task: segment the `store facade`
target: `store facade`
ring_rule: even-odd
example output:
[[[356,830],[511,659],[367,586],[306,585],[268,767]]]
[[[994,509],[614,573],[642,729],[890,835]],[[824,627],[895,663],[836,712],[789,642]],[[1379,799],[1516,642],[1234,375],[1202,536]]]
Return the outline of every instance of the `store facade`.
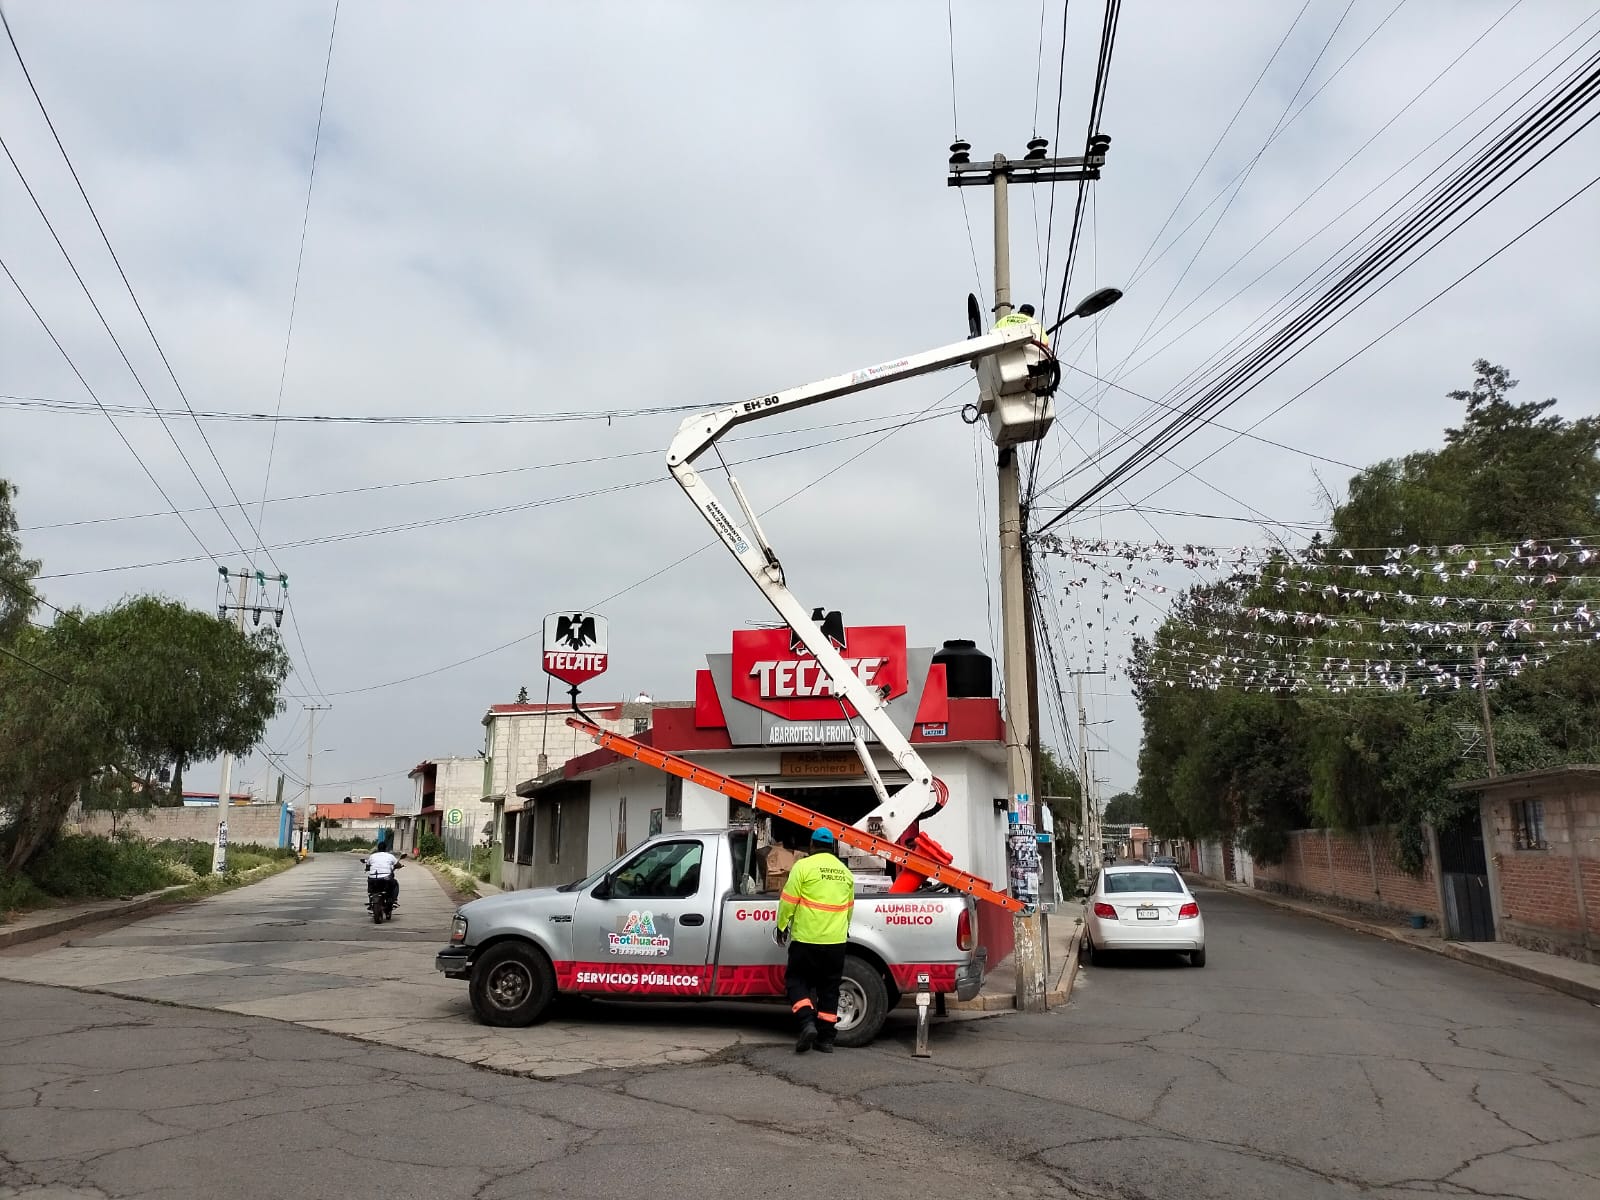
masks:
[[[706,668],[695,673],[693,706],[657,706],[638,739],[851,824],[876,806],[875,795],[851,743],[856,730],[866,739],[885,784],[892,789],[907,780],[846,701],[833,694],[831,681],[788,629],[734,630],[726,650],[706,655]],[[950,791],[946,807],[921,825],[963,868],[1004,888],[1006,879],[1004,730],[989,660],[969,642],[948,642],[940,649],[908,646],[905,626],[846,626],[832,613],[823,626],[860,679],[887,690],[891,718]],[[754,813],[722,795],[597,749],[515,787],[516,802],[506,802],[503,883],[510,888],[559,884],[585,877],[654,834],[754,823],[764,844],[801,851],[807,835],[800,827]],[[1011,949],[1011,917],[992,905],[980,905],[980,939],[995,964]],[[862,892],[886,884],[879,861],[855,853],[848,857]]]

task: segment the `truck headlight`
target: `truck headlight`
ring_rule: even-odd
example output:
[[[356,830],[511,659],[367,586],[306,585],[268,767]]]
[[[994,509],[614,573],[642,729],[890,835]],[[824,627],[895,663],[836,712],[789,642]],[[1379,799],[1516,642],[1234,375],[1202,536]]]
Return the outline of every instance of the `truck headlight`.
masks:
[[[466,939],[468,924],[466,918],[457,913],[453,918],[451,927],[450,944],[464,944]]]

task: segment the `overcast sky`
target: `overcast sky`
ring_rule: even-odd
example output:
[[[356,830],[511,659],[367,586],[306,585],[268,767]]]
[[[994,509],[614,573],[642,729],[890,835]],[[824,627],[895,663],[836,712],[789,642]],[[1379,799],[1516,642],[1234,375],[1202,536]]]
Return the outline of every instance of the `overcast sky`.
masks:
[[[281,410],[286,415],[530,414],[720,405],[960,339],[966,293],[992,281],[989,191],[965,190],[975,251],[944,167],[952,131],[950,39],[941,3],[407,4],[346,0],[339,10]],[[298,671],[268,741],[303,776],[305,703],[320,699],[318,793],[409,795],[406,771],[421,758],[477,752],[485,706],[542,690],[537,631],[544,612],[597,605],[610,620],[612,668],[590,697],[687,698],[705,653],[727,649],[730,630],[771,615],[721,548],[662,570],[706,543],[710,532],[665,476],[664,450],[681,413],[556,424],[278,426],[261,532],[290,580],[300,637],[285,629]],[[1539,0],[1377,0],[1190,4],[1144,0],[1124,6],[1102,123],[1114,146],[1086,210],[1072,294],[1110,283],[1128,289],[1122,303],[1061,344],[1070,362],[1131,392],[1068,369],[1039,479],[1052,484],[1147,407],[1135,394],[1164,397],[1600,25],[1586,4]],[[271,414],[277,406],[333,3],[9,3],[4,5],[30,71],[190,402],[197,410]],[[848,463],[764,521],[802,601],[841,608],[851,623],[906,623],[913,646],[964,636],[994,646],[993,449],[950,411],[974,395],[969,373],[951,372],[812,409],[777,423],[793,435],[730,444],[729,459],[794,450],[739,473],[761,509]],[[1351,465],[1437,445],[1478,356],[1509,366],[1527,398],[1559,397],[1566,416],[1597,411],[1600,188],[1261,425],[1259,435]],[[145,590],[212,607],[218,562],[241,566],[255,538],[237,513],[215,514],[159,421],[128,416],[117,423],[207,548],[167,514],[167,505],[102,414],[0,400],[0,473],[20,485],[19,517],[53,603],[99,606]],[[1342,497],[1348,469],[1209,428],[1160,463],[1106,499],[1207,516],[1114,512],[1077,521],[1079,534],[1229,545],[1263,542],[1257,519],[1312,524],[1326,515],[1318,480]],[[1241,430],[1325,374],[1590,179],[1600,153],[1593,126],[1220,419]],[[1060,4],[1040,4],[964,0],[953,9],[959,132],[985,157],[1054,131]],[[182,408],[11,55],[0,46],[0,131],[159,407]],[[104,403],[146,404],[9,164],[0,164],[0,254]],[[1159,620],[1147,601],[1102,603],[1058,587],[1055,611],[1074,668],[1112,671],[1086,680],[1106,794],[1134,784],[1139,724],[1117,661],[1131,616]],[[0,394],[82,403],[90,397],[11,285],[0,278]],[[1076,191],[1012,188],[1014,299],[1038,299],[1045,227],[1052,227],[1051,292],[1059,289]],[[1060,151],[1080,147],[1100,30],[1099,4],[1070,6]],[[206,421],[206,434],[253,522],[267,471],[271,424]],[[232,503],[222,476],[187,417],[168,426],[216,503]],[[303,547],[295,543],[519,505],[522,510]],[[944,415],[889,435],[838,441],[927,409]],[[1091,470],[1040,496],[1044,510],[1094,482]],[[265,789],[272,769],[257,755],[235,777]]]

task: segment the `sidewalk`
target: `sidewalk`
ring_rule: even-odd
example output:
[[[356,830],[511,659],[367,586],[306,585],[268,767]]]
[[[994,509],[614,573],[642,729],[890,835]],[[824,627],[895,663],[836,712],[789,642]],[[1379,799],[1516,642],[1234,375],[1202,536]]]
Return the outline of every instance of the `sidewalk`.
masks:
[[[20,913],[12,920],[0,926],[0,949],[66,932],[100,920],[136,914],[161,902],[175,893],[184,891],[188,885],[181,884],[128,899],[111,899],[68,904]]]
[[[1279,908],[1294,911],[1350,929],[1496,971],[1600,1005],[1600,966],[1553,954],[1543,953],[1502,942],[1460,942],[1445,940],[1438,929],[1413,929],[1408,926],[1356,915],[1310,901],[1290,899],[1237,884],[1206,878],[1203,883]]]
[[[1082,925],[1076,921],[1078,905],[1065,902],[1056,913],[1048,917],[1048,962],[1045,1000],[1052,1006],[1064,1005],[1069,999],[1078,968],[1078,945]],[[979,996],[970,1001],[948,1000],[947,1007],[952,1011],[1005,1011],[1015,1008],[1016,975],[1014,957],[1009,956],[989,971]]]

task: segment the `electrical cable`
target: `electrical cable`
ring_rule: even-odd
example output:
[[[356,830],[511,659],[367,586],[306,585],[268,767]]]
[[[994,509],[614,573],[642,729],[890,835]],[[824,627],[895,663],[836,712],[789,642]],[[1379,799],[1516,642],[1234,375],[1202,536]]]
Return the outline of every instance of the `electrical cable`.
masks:
[[[542,627],[491,648],[441,666],[407,676],[361,687],[329,693],[334,697],[362,694],[412,682],[444,673],[525,643],[542,635]],[[913,422],[908,422],[882,432],[876,440],[769,506],[758,515],[765,516],[784,506],[874,450]],[[589,604],[587,608],[592,611],[648,583],[696,557],[722,542],[708,541],[637,580]],[[922,411],[927,412],[951,398],[968,385],[969,381],[964,382],[940,397]]]
[[[1201,317],[1153,351],[1132,368],[1125,368],[1126,357],[1116,372],[1117,379],[1131,370],[1139,370],[1226,308],[1246,292],[1375,195],[1402,172],[1514,83],[1600,15],[1599,9],[1542,52],[1381,180],[1316,230]],[[1440,163],[1389,204],[1362,229],[1350,237],[1307,274],[1279,300],[1270,305],[1218,348],[1188,371],[1166,394],[1170,396],[1203,375],[1247,343],[1257,330],[1264,329],[1277,316],[1281,316],[1312,293],[1314,279],[1337,259],[1338,255],[1353,245],[1397,207],[1399,203],[1425,184],[1429,178],[1442,172],[1451,160],[1465,151],[1511,109],[1510,104]],[[1523,92],[1516,100],[1523,99],[1560,68],[1560,63]],[[1446,72],[1441,72],[1408,103],[1407,108],[1433,87]],[[1593,33],[1562,61],[1570,61],[1600,33]],[[1132,423],[1136,426],[1146,423],[1150,414],[1143,414]],[[1340,171],[1336,171],[1323,182],[1330,182]],[[1465,51],[1454,61],[1459,62]],[[1171,320],[1162,329],[1170,327]]]
[[[340,0],[334,0],[333,10],[318,107],[291,297],[275,410],[281,412],[284,397],[293,331],[301,280],[315,176],[319,159],[320,142],[340,5]],[[257,517],[258,537],[266,547],[258,529],[264,518],[264,508],[274,460],[278,428],[278,422],[273,422]]]
[[[625,482],[558,496],[516,502],[511,504],[339,533],[322,534],[278,544],[267,549],[277,551],[338,543],[499,516],[608,495],[669,482],[669,477],[659,476]],[[105,574],[175,565],[199,560],[193,556],[45,574],[38,578],[52,579]],[[773,459],[808,450],[874,436],[884,430],[869,430],[736,461],[734,466]],[[930,406],[915,417],[889,428],[885,437],[902,429],[947,415],[942,412],[929,413]]]
[[[658,458],[661,452],[658,446],[647,449],[581,458],[569,458],[533,464],[409,480],[401,480],[273,497],[265,502],[271,504],[336,497],[440,483],[478,480],[536,471],[592,465],[645,457]],[[921,415],[922,409],[895,414],[858,418],[788,430],[747,434],[726,439],[730,444],[748,440],[798,436],[808,433]],[[23,526],[19,526],[19,533],[115,523],[174,515],[171,509],[164,511],[133,513]],[[211,511],[203,507],[180,510],[186,514]],[[941,409],[937,416],[952,415],[959,409]]]
[[[1225,371],[1142,446],[1106,475],[1107,480],[1142,471],[1152,456],[1186,439],[1196,430],[1196,416],[1227,410],[1403,274],[1584,130],[1600,115],[1592,115],[1463,217],[1459,214],[1581,113],[1584,106],[1600,94],[1600,71],[1577,77],[1517,123],[1471,163],[1457,171],[1424,202],[1396,222],[1325,293],[1282,327],[1258,349]],[[1445,232],[1408,261],[1407,256],[1441,229]],[[1105,490],[1104,483],[1092,487],[1079,502]]]
[[[122,431],[109,411],[104,413],[118,437],[183,526],[211,562],[216,563],[217,559],[189,522],[182,514],[155,475]],[[3,259],[0,259],[0,269],[6,276],[91,398],[99,405],[99,398],[69,353],[53,331]]]
[[[1482,30],[1447,64],[1315,187],[1180,309],[1153,332],[1157,336],[1163,333],[1205,296],[1214,290],[1223,280],[1328,186],[1385,132],[1426,95],[1496,28],[1508,18],[1525,0],[1513,0],[1512,4]],[[1131,368],[1125,365],[1138,348],[1131,349],[1113,372],[1117,378],[1142,367],[1214,315],[1336,223],[1374,193],[1375,187],[1353,203],[1202,318]],[[1382,182],[1394,177],[1398,170]]]

